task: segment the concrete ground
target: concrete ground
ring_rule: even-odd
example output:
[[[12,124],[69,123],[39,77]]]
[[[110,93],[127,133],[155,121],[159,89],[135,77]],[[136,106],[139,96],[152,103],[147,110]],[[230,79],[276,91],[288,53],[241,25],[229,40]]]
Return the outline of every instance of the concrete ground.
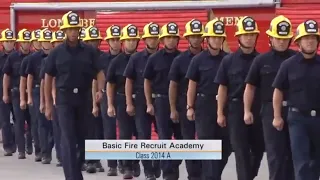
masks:
[[[49,165],[42,165],[41,163],[37,163],[33,161],[34,157],[32,155],[27,157],[27,159],[23,160],[18,160],[16,154],[11,157],[4,157],[2,148],[0,148],[0,179],[7,180],[53,180],[64,180],[63,172],[61,167],[59,168],[55,166],[56,160],[55,160]],[[222,180],[237,180],[236,176],[234,156],[232,155],[229,159],[226,169],[224,171]],[[92,174],[83,173],[85,180],[122,180],[121,176],[115,177],[107,177],[106,173],[102,173]],[[259,174],[259,176],[254,180],[268,180],[268,170],[266,160],[264,157]],[[180,180],[187,180],[187,176],[185,168],[185,164],[180,165]],[[144,180],[144,176],[142,175],[135,180]],[[103,161],[103,165],[106,169],[106,161]]]

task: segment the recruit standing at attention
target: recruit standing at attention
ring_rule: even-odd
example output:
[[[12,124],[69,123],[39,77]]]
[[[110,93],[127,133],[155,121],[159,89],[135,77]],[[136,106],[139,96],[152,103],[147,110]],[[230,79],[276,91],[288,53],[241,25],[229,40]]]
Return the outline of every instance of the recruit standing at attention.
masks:
[[[258,87],[260,91],[262,107],[261,108],[261,114],[265,144],[267,155],[269,171],[269,180],[293,180],[293,168],[290,147],[290,143],[287,125],[286,123],[282,131],[279,131],[273,127],[272,123],[273,119],[273,113],[272,100],[273,90],[272,83],[282,62],[297,53],[294,51],[289,49],[290,44],[293,36],[292,27],[290,20],[283,16],[278,16],[271,21],[270,25],[270,29],[266,32],[270,39],[271,49],[269,52],[257,56],[253,62],[246,78],[246,88],[244,94],[244,100],[245,116],[249,117],[253,117],[251,110],[255,93],[256,87]],[[287,93],[283,102],[282,115],[283,119],[287,119],[288,104],[287,99]]]
[[[0,101],[0,122],[2,135],[4,154],[4,156],[12,156],[16,151],[16,147],[12,125],[10,121],[10,114],[12,110],[12,105],[10,101],[6,102],[2,99]],[[14,52],[14,48],[16,39],[15,38],[13,33],[10,29],[6,29],[1,32],[1,34],[0,41],[3,48],[2,52],[0,52],[0,71],[1,69],[0,75],[1,73],[0,80],[0,97],[3,97],[3,78],[4,74],[2,71],[3,68],[6,60],[11,53]],[[9,94],[9,92],[6,93]]]
[[[38,119],[39,136],[42,162],[44,164],[50,164],[52,159],[52,149],[54,145],[53,137],[53,133],[52,122],[47,120],[44,114],[40,112],[40,88],[41,80],[40,73],[42,61],[47,57],[53,47],[50,41],[52,40],[53,34],[49,29],[43,29],[40,33],[40,37],[38,40],[41,44],[42,50],[35,53],[31,56],[26,69],[26,73],[28,74],[27,87],[28,85],[28,98],[29,104],[33,105],[35,109],[36,115],[37,121]]]
[[[195,125],[194,121],[189,121],[186,116],[187,108],[187,97],[188,79],[185,78],[191,60],[194,56],[202,51],[202,44],[203,40],[202,35],[204,31],[204,27],[200,21],[196,19],[193,19],[185,24],[185,32],[183,36],[188,40],[189,44],[189,49],[183,52],[174,59],[171,66],[168,77],[170,81],[169,88],[169,98],[171,113],[170,117],[173,122],[179,122],[181,126],[181,132],[184,139],[195,139]],[[188,179],[193,180],[199,179],[201,176],[201,161],[197,160],[186,160],[186,166],[188,174]]]
[[[250,120],[244,119],[243,93],[245,89],[245,79],[253,60],[258,54],[258,53],[255,49],[259,33],[258,26],[255,20],[251,17],[246,16],[240,19],[237,24],[237,30],[235,35],[239,40],[239,47],[237,51],[224,57],[215,78],[215,83],[219,84],[218,93],[218,104],[217,115],[218,113],[217,121],[220,126],[224,128],[228,124],[231,144],[235,154],[237,172],[238,180],[252,180],[257,176],[264,151],[263,135],[261,121],[259,114],[260,110],[260,99],[255,97],[252,113],[253,111],[253,119]],[[227,104],[228,106],[228,113],[224,112]],[[227,116],[228,123],[226,122],[226,114]]]
[[[288,125],[295,176],[295,180],[318,180],[320,171],[320,138],[320,93],[319,95],[320,88],[319,79],[320,81],[320,57],[317,53],[320,35],[318,23],[314,20],[307,20],[298,26],[294,41],[299,47],[299,53],[293,56],[282,63],[274,81],[273,86],[275,89],[273,95],[273,105],[274,113],[273,126],[280,131],[284,128],[284,120],[282,116],[282,103],[285,99],[285,92],[288,92],[289,110],[287,120]],[[314,159],[316,166],[310,166],[311,162]]]
[[[121,32],[120,41],[122,41],[124,48],[124,52],[120,53],[118,56],[111,60],[108,70],[106,79],[107,81],[108,113],[109,117],[117,117],[119,129],[120,139],[132,139],[133,134],[135,129],[134,118],[126,113],[126,108],[125,83],[126,79],[123,74],[127,65],[129,61],[130,56],[136,51],[140,38],[138,29],[135,25],[129,24],[123,28]],[[131,179],[140,175],[140,168],[139,161],[123,160],[124,175],[123,176],[124,179]]]
[[[134,116],[135,120],[135,125],[137,132],[138,139],[151,139],[152,124],[154,117],[147,113],[146,110],[147,109],[144,91],[143,85],[144,83],[143,72],[149,56],[154,53],[158,50],[159,42],[158,38],[160,29],[158,24],[152,22],[144,26],[142,38],[144,40],[146,47],[145,49],[141,51],[136,53],[131,56],[124,72],[124,76],[126,77],[125,89],[127,109],[126,110],[130,116]],[[154,180],[160,177],[161,173],[159,165],[159,161],[141,160],[144,167],[144,172],[147,180]]]
[[[30,54],[30,50],[31,42],[30,44],[31,36],[31,32],[26,29],[19,30],[17,41],[20,46],[19,50],[14,52],[9,55],[4,65],[3,70],[4,75],[3,80],[3,100],[5,103],[9,103],[10,98],[11,97],[11,101],[13,106],[13,111],[15,118],[15,122],[14,126],[15,130],[15,137],[18,148],[19,155],[18,156],[19,159],[26,159],[25,152],[25,122],[27,121],[30,126],[30,118],[29,113],[27,110],[26,99],[22,99],[26,97],[26,91],[25,87],[20,93],[19,86],[20,88],[20,70],[21,64],[24,58]],[[22,93],[24,97],[20,97]],[[10,91],[12,96],[9,96]]]
[[[173,22],[165,24],[161,29],[159,39],[164,44],[164,48],[153,54],[149,57],[144,71],[144,89],[146,98],[147,108],[148,113],[155,116],[158,130],[159,139],[172,139],[174,133],[177,139],[182,139],[181,134],[180,128],[180,124],[171,122],[173,121],[170,118],[170,109],[168,93],[169,83],[168,76],[173,59],[181,53],[177,50],[180,36],[179,35],[179,29],[177,24]],[[181,163],[180,159],[175,161],[169,160],[161,160],[161,166],[163,179],[175,180],[179,178],[179,166]]]

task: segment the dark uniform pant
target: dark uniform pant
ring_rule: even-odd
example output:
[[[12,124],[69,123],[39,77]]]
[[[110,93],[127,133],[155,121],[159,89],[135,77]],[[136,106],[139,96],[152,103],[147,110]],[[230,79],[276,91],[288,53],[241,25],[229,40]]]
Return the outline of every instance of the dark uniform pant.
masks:
[[[15,141],[17,145],[18,151],[20,153],[24,153],[25,151],[25,143],[26,141],[24,136],[25,134],[25,122],[27,122],[30,127],[30,117],[26,108],[26,110],[22,110],[20,107],[20,95],[19,88],[13,88],[11,91],[11,96],[13,108],[13,112],[15,117],[14,127],[15,131]]]
[[[287,118],[289,130],[290,139],[291,143],[292,156],[294,167],[295,176],[295,180],[319,180],[320,166],[320,139],[319,141],[320,134],[320,130],[319,132],[320,126],[320,112],[315,116],[311,116],[311,111],[307,112],[298,112],[299,110],[295,108],[289,108],[288,118]],[[311,166],[312,159],[314,164]]]
[[[154,94],[155,98],[154,103],[155,112],[155,116],[157,127],[157,128],[159,139],[164,140],[171,140],[173,135],[174,135],[175,139],[183,139],[181,133],[180,124],[174,124],[170,118],[170,108],[168,95]],[[174,176],[174,174],[179,174],[179,167],[182,161],[180,160],[161,160],[161,161],[160,165],[163,173],[163,177]]]
[[[54,145],[53,134],[52,121],[46,119],[45,114],[41,113],[39,109],[40,107],[40,87],[34,87],[33,90],[33,100],[34,106],[36,113],[38,121],[39,135],[40,144],[41,148],[41,154],[42,156],[47,158],[51,158],[52,154],[52,149]]]
[[[147,113],[146,110],[147,109],[145,96],[144,93],[139,92],[137,93],[136,93],[134,98],[135,112],[135,125],[137,132],[137,139],[146,140],[151,139],[152,128],[152,124],[155,117]],[[142,163],[144,167],[144,173],[147,174],[154,174],[159,165],[159,161],[142,160]]]
[[[221,180],[221,176],[224,169],[228,161],[228,159],[232,151],[229,139],[227,128],[222,128],[218,126],[217,121],[217,106],[216,99],[215,95],[207,95],[198,93],[195,105],[196,110],[195,111],[195,125],[198,138],[203,140],[220,139],[222,140],[222,150],[223,148],[222,156],[222,160],[202,160],[202,180]]]
[[[103,131],[103,124],[101,114],[99,110],[99,113],[97,117],[93,117],[95,116],[92,114],[91,115],[92,123],[90,124],[89,131],[89,137],[88,135],[87,139],[102,139],[104,138]],[[92,164],[97,163],[100,161],[98,160],[87,160],[89,161],[86,163]]]
[[[119,132],[119,139],[124,140],[131,140],[135,130],[135,124],[134,118],[133,116],[129,116],[126,111],[126,98],[124,94],[117,93],[116,100],[117,103],[116,108],[116,113],[118,122]],[[123,160],[123,166],[124,170],[133,170],[133,164],[139,163],[139,161],[135,160]]]
[[[52,124],[53,130],[54,144],[56,152],[56,157],[59,162],[63,161],[62,160],[61,155],[61,132],[59,124],[58,116],[57,114],[56,107],[54,107],[53,112],[53,117]]]
[[[10,121],[10,116],[12,105],[13,104],[5,104],[1,99],[0,101],[0,117],[2,133],[3,145],[3,149],[7,152],[15,152],[16,150],[16,146],[14,138],[14,134],[12,125]]]
[[[236,165],[237,173],[238,180],[253,180],[257,176],[260,166],[261,161],[263,157],[264,151],[264,144],[262,126],[260,115],[260,106],[253,105],[253,109],[254,123],[251,125],[246,125],[243,118],[244,116],[244,108],[243,104],[242,99],[233,99],[229,101],[228,108],[227,126],[229,127],[230,141],[235,154]]]
[[[196,134],[195,125],[195,121],[190,121],[188,120],[186,115],[187,111],[186,109],[187,105],[187,98],[185,94],[183,94],[179,96],[178,105],[179,116],[179,120],[181,127],[181,131],[183,138],[184,139],[188,140],[195,139],[195,132]],[[191,180],[197,180],[201,178],[201,173],[202,169],[201,166],[202,166],[200,160],[186,160],[185,163],[186,163],[186,167],[188,174],[188,179]]]
[[[65,176],[65,180],[83,180],[82,172],[81,171],[81,167],[84,162],[85,158],[85,139],[88,133],[87,130],[88,124],[90,123],[91,105],[88,99],[92,96],[91,89],[87,90],[80,90],[80,92],[74,93],[69,89],[61,89],[57,89],[56,105],[58,117],[58,121],[60,126],[61,134],[61,151],[62,163]]]
[[[113,140],[117,139],[117,133],[116,118],[114,117],[109,117],[107,113],[107,107],[108,109],[107,102],[107,97],[105,93],[104,92],[102,101],[100,105],[103,126],[103,130],[104,138],[107,139]],[[117,160],[108,160],[108,167],[113,168],[117,168]],[[116,102],[115,104],[117,104]],[[115,106],[116,108],[116,105]]]
[[[274,116],[273,111],[273,107],[272,102],[267,102],[263,104],[261,111],[263,129],[264,135],[264,139],[267,156],[269,171],[269,180],[294,180],[294,174],[292,160],[289,135],[288,129],[287,122],[286,123],[288,109],[285,107],[283,107],[282,112],[282,117],[285,121],[285,125],[282,131],[278,131],[272,124]]]
[[[29,108],[29,112],[31,121],[31,132],[34,143],[34,148],[36,156],[37,155],[41,152],[40,146],[39,133],[38,124],[38,120],[36,112],[37,112],[35,107],[33,106],[35,105],[29,105],[28,108]]]

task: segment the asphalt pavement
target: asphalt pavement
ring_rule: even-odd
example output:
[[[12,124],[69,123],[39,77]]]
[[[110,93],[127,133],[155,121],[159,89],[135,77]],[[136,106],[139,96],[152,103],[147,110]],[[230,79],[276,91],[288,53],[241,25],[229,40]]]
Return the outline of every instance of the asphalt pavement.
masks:
[[[23,160],[17,160],[17,154],[11,157],[4,157],[2,148],[0,148],[0,179],[7,180],[64,180],[63,172],[61,167],[56,167],[56,160],[54,159],[52,163],[48,165],[43,165],[39,163],[34,162],[34,155],[27,156],[27,159]],[[231,155],[228,162],[227,166],[224,170],[222,180],[236,180],[236,174],[234,157],[235,156]],[[84,173],[84,180],[122,180],[122,176],[114,177],[107,177],[106,172],[102,173],[90,174]],[[268,171],[267,164],[265,156],[261,165],[259,176],[254,180],[268,180]],[[184,162],[180,167],[180,180],[187,180],[187,175]],[[134,180],[144,180],[144,176],[143,174]],[[102,161],[105,168],[107,168],[106,161]],[[2,147],[1,143],[0,147]]]

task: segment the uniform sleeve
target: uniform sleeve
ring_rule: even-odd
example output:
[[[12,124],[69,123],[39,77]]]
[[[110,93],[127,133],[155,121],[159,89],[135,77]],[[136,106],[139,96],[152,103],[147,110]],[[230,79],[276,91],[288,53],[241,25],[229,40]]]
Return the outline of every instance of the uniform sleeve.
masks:
[[[93,66],[95,73],[96,76],[98,73],[99,72],[104,69],[102,68],[104,67],[102,61],[99,57],[100,57],[100,52],[92,48],[92,56]],[[96,77],[95,75],[94,77]]]
[[[173,61],[172,66],[171,64],[170,70],[168,76],[169,80],[176,82],[180,82],[181,78],[179,72],[179,58],[175,58]]]
[[[27,77],[27,73],[26,73],[28,62],[28,56],[24,57],[26,58],[23,58],[19,71],[19,75],[23,77]]]
[[[47,58],[44,58],[42,62],[41,62],[40,75],[39,73],[40,79],[44,79],[45,73],[44,74],[44,69]]]
[[[272,85],[273,87],[278,89],[282,91],[287,89],[289,88],[288,71],[288,66],[286,62],[285,62],[283,63],[282,63],[278,72],[276,76]]]
[[[153,79],[155,74],[154,69],[154,63],[153,65],[154,57],[152,56],[150,56],[147,61],[147,63],[145,67],[144,74],[143,72],[143,77],[146,79],[151,80]]]
[[[116,82],[116,73],[115,75],[116,67],[116,59],[118,58],[114,58],[110,63],[108,68],[106,77],[106,81],[109,83],[115,84]]]
[[[193,81],[198,82],[199,80],[199,72],[198,63],[196,62],[198,62],[194,57],[191,61],[186,74],[186,78]]]
[[[136,57],[135,56],[131,56],[128,63],[126,67],[123,75],[127,78],[130,79],[135,80],[136,78],[136,74],[134,66]]]
[[[51,76],[56,76],[57,71],[56,66],[56,57],[55,59],[57,51],[56,50],[58,49],[53,49],[55,50],[50,53],[49,54],[47,57],[46,64],[45,62],[44,69],[44,73],[45,73]]]
[[[33,75],[34,77],[35,72],[34,74],[35,70],[34,72],[33,62],[31,60],[27,60],[27,64],[26,62],[27,65],[25,73],[28,74]]]
[[[10,76],[12,73],[12,61],[11,63],[12,59],[10,55],[9,55],[5,62],[2,70],[4,74],[6,74]]]
[[[245,83],[258,87],[259,87],[260,77],[260,60],[259,56],[255,58],[251,66],[246,78]]]
[[[218,69],[214,82],[217,84],[222,85],[226,85],[224,86],[228,85],[229,80],[228,77],[228,72],[229,60],[230,60],[229,56],[225,56],[222,60],[222,61]]]

